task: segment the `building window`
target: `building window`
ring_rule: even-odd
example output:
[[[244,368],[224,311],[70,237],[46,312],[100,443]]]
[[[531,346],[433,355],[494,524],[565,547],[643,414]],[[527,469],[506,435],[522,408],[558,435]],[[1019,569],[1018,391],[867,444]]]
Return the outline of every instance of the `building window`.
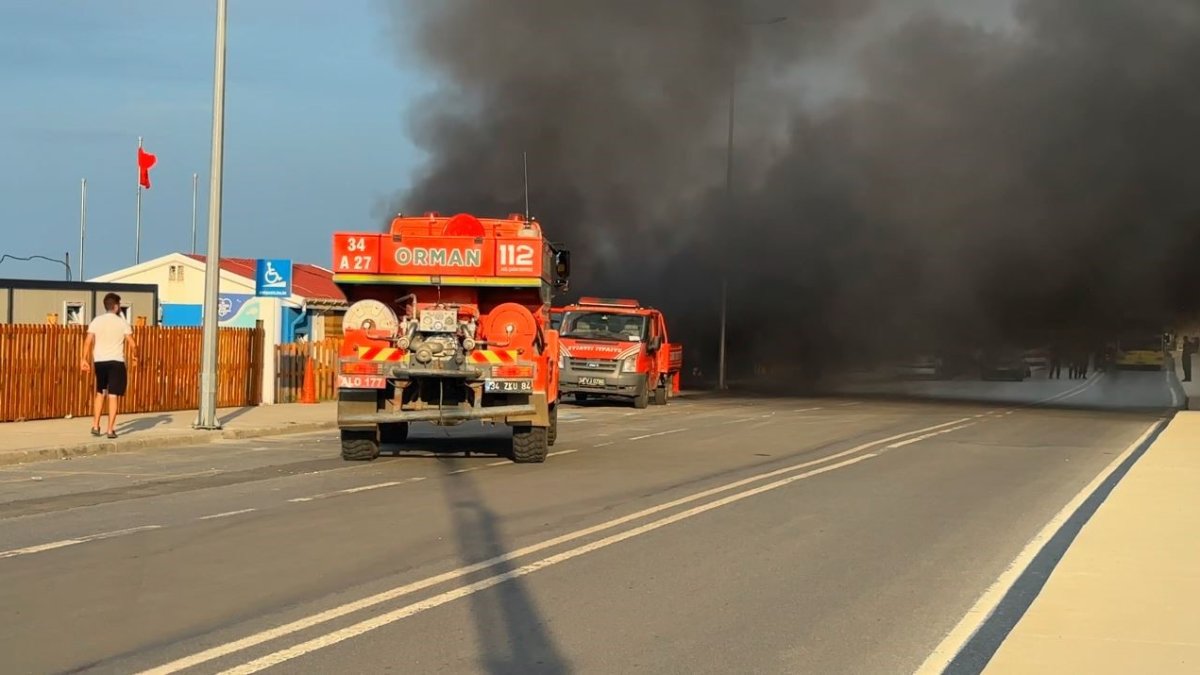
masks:
[[[185,267],[182,265],[169,265],[169,281],[182,282],[184,279],[184,271]]]
[[[132,306],[128,304],[123,304],[120,306],[119,315],[123,318],[128,322],[132,324],[131,319],[132,315]]]
[[[63,325],[83,325],[86,323],[84,311],[84,302],[66,301],[63,306]]]

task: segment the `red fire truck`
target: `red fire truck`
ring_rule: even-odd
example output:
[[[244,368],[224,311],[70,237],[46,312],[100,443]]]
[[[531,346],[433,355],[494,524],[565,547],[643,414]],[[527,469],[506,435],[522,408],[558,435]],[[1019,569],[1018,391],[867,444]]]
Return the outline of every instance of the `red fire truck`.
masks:
[[[645,408],[648,404],[665,405],[672,394],[678,393],[682,359],[682,345],[670,343],[664,316],[659,310],[642,306],[637,300],[584,297],[578,303],[562,308],[563,316],[559,329],[562,344],[560,390],[574,395],[578,402],[592,396],[615,396],[631,399],[635,408]]]
[[[336,233],[333,238],[335,280],[351,303],[343,322],[345,339],[340,353],[338,415],[343,459],[371,460],[379,456],[381,443],[404,443],[412,422],[454,425],[470,420],[501,422],[513,427],[512,459],[517,462],[543,462],[557,435],[559,333],[548,328],[552,293],[567,286],[570,264],[569,251],[557,249],[544,238],[540,223],[515,214],[506,219],[485,219],[463,213],[449,218],[431,212],[420,217],[396,217],[386,233]]]

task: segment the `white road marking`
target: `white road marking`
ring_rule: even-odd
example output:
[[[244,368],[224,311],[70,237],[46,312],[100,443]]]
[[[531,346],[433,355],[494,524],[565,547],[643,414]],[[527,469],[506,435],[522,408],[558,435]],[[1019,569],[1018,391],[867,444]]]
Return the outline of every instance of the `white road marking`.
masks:
[[[895,449],[917,443],[934,437],[963,429],[975,425],[976,421],[923,435],[893,444],[887,446],[887,449]]]
[[[637,512],[527,546],[495,557],[354,601],[313,615],[181,658],[158,667],[145,671],[140,675],[164,675],[181,671],[321,624],[347,615],[523,557],[699,500],[767,479],[773,478],[835,460],[904,438],[955,425],[970,420],[963,418],[863,443],[849,449],[820,458],[755,475],[647,508]]]
[[[253,512],[258,509],[252,508],[248,508],[239,510],[220,513],[200,517],[196,520],[211,520],[225,518]]]
[[[407,479],[400,481],[394,481],[333,491],[306,497],[293,498],[286,501],[290,503],[301,503],[330,498],[336,496],[350,494],[391,487],[418,482],[426,480],[426,477],[421,476]]]
[[[916,675],[941,675],[975,634],[989,619],[1007,593],[1046,544],[1078,509],[1119,467],[1132,454],[1166,421],[1161,419],[1151,424],[1142,435],[1121,453],[1085,487],[1068,502],[1026,545],[1016,558],[1000,576],[983,594],[954,628],[950,631],[916,671]]]
[[[811,407],[809,408],[804,408],[792,410],[791,412],[796,413],[810,412],[815,411],[822,410],[822,407]]]
[[[415,478],[408,481],[393,481],[370,485],[346,489],[339,491],[342,494],[350,494],[368,491],[401,485],[407,482],[411,482],[417,480],[421,480],[424,478]]]
[[[1038,401],[1031,405],[1036,406],[1067,399],[1072,398],[1082,393],[1096,384],[1105,377],[1105,373],[1101,373],[1089,382],[1084,383],[1073,388],[1065,392]]]
[[[687,431],[687,428],[677,429],[654,433],[632,437],[627,440],[633,441],[673,434]]]
[[[837,407],[853,407],[857,406],[862,405],[862,402],[849,402],[851,403],[846,403],[840,404],[839,403]]]
[[[547,457],[554,456],[558,456],[570,454],[575,453],[580,451],[577,449],[568,449],[564,450],[548,453]]]
[[[609,442],[605,442],[593,445],[594,448],[598,448],[610,446],[614,444],[616,442],[612,441],[607,441]]]
[[[150,530],[161,529],[161,525],[149,525],[107,532],[32,546],[0,552],[0,559],[15,557],[47,551],[84,543],[108,539]]]
[[[848,460],[784,478],[774,482],[727,496],[547,557],[506,572],[448,591],[378,616],[273,653],[224,671],[224,675],[249,675],[358,636],[452,601],[566,561],[728,505],[812,477],[856,464],[876,456],[872,454],[866,454]]]

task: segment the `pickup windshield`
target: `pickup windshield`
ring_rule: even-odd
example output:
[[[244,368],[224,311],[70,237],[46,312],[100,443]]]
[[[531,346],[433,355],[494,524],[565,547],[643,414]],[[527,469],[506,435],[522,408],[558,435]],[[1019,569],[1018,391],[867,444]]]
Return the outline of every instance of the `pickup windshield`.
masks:
[[[561,333],[564,337],[580,339],[611,341],[642,341],[646,339],[647,323],[645,316],[600,312],[568,312],[562,320]]]

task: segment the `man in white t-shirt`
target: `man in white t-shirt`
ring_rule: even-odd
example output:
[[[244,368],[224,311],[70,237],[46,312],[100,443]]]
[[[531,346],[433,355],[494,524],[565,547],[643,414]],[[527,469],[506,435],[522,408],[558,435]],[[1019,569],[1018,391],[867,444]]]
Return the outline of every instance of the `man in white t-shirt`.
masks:
[[[106,398],[108,403],[108,426],[107,437],[114,440],[117,436],[115,429],[119,398],[125,394],[128,376],[125,362],[126,344],[129,348],[132,365],[137,366],[136,346],[129,323],[120,314],[120,297],[114,293],[109,293],[103,299],[105,314],[98,316],[89,324],[81,358],[81,369],[85,372],[95,369],[96,391],[94,402],[94,413],[91,431],[93,436],[101,436],[100,423]]]

